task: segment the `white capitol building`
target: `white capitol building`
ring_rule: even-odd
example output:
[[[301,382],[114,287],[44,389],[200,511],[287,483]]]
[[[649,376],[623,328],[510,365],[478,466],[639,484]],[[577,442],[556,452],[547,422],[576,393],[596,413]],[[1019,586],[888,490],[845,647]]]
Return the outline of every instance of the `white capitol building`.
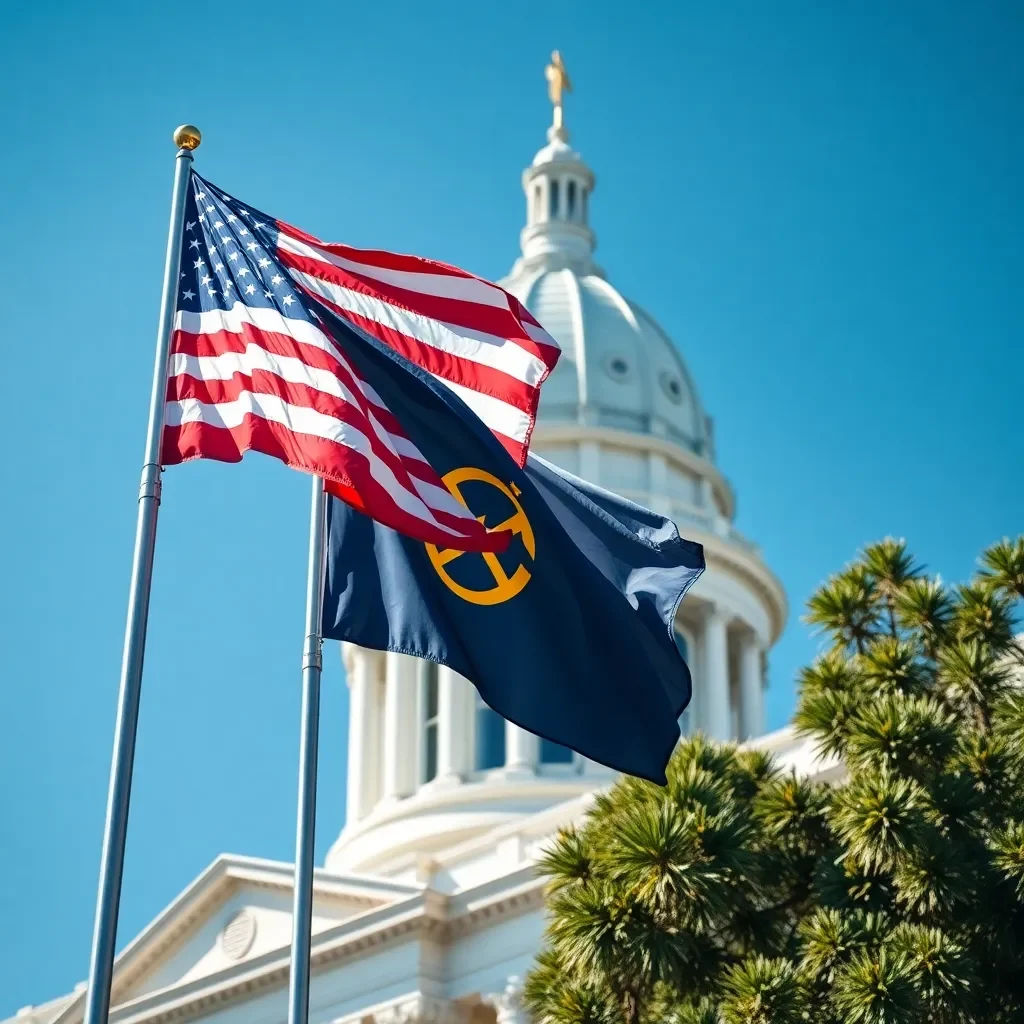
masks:
[[[539,849],[559,826],[583,816],[594,791],[611,783],[615,773],[505,722],[478,700],[471,685],[451,671],[408,658],[349,647],[343,651],[351,697],[346,823],[315,877],[310,1024],[377,1024],[420,1021],[441,1024],[527,1024],[517,990],[543,940],[543,889],[532,868]],[[619,293],[594,261],[595,237],[588,221],[595,175],[569,144],[565,128],[555,126],[523,177],[527,215],[519,258],[502,284],[518,296],[561,343],[564,355],[544,388],[532,449],[565,468],[673,518],[683,535],[704,545],[708,569],[683,604],[677,629],[693,673],[695,695],[681,725],[719,739],[745,741],[764,733],[765,656],[784,628],[787,612],[785,593],[755,546],[733,528],[734,492],[716,465],[713,427],[677,348],[645,310]],[[152,1024],[200,1020],[207,1024],[286,1024],[293,865],[223,854],[121,952],[114,970],[112,1022]],[[8,1019],[19,1024],[82,1024],[84,984],[72,992]],[[786,729],[757,741],[803,771],[823,772],[807,746]]]

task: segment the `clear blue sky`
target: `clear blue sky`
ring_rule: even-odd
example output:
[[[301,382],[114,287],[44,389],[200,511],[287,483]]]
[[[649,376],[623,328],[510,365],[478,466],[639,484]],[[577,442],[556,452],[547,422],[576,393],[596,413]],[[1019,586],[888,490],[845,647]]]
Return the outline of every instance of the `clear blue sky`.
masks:
[[[771,725],[782,725],[793,707],[792,677],[816,646],[797,618],[808,593],[868,540],[897,533],[946,578],[966,577],[981,546],[1024,527],[1021,427],[1024,131],[1024,21],[1017,3],[847,2],[418,3],[56,4],[4,4],[0,62],[5,157],[0,172],[2,335],[2,645],[0,651],[0,919],[4,940],[0,1016],[56,995],[85,978],[172,165],[171,129],[189,119],[205,133],[196,167],[234,194],[323,237],[429,255],[496,278],[511,266],[524,213],[518,174],[541,144],[549,115],[542,70],[552,48],[561,48],[576,86],[566,114],[574,141],[598,174],[592,209],[601,260],[618,288],[653,312],[681,348],[716,423],[720,465],[738,490],[738,526],[760,543],[792,599],[790,627],[772,655]],[[292,857],[307,480],[255,455],[240,466],[191,464],[166,475],[120,934],[124,943],[222,850],[288,859]],[[330,649],[324,697],[318,848],[321,856],[343,822],[346,703],[339,659]]]

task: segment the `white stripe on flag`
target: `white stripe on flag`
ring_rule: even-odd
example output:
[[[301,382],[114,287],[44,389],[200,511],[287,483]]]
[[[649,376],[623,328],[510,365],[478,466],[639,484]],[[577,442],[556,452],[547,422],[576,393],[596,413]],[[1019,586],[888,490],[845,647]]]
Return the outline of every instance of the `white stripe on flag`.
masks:
[[[465,518],[470,514],[450,493],[414,477],[410,477],[420,494],[419,498],[399,482],[391,468],[376,455],[368,438],[352,425],[309,408],[290,404],[276,396],[245,392],[233,401],[213,404],[193,399],[172,400],[166,403],[166,425],[176,427],[195,422],[231,429],[241,426],[246,416],[251,415],[282,425],[292,432],[317,437],[340,444],[362,455],[367,461],[371,475],[402,511],[457,537],[456,531],[438,522],[431,512],[431,508]]]

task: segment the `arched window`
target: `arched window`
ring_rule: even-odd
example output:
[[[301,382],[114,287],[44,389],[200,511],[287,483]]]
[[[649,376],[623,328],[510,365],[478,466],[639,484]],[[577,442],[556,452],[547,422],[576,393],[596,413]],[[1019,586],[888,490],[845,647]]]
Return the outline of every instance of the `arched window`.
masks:
[[[575,756],[571,749],[541,737],[540,742],[540,763],[545,764],[569,764],[573,763]]]
[[[557,219],[559,212],[559,182],[556,180],[551,180],[549,184],[549,219]]]
[[[420,663],[420,697],[422,740],[421,769],[421,783],[429,782],[436,777],[438,765],[438,728],[439,718],[438,667],[436,663],[425,661]]]
[[[534,193],[533,208],[529,219],[532,222],[540,221],[542,217],[543,205],[543,195],[541,182],[536,182],[534,189]]]
[[[588,194],[585,187],[581,187],[580,192],[580,220],[585,224],[587,220],[587,200]]]
[[[505,720],[485,703],[477,693],[476,699],[475,729],[475,770],[487,770],[504,766],[506,758],[505,735]]]
[[[575,180],[570,180],[567,184],[567,211],[566,218],[571,221],[575,219],[576,194],[577,190]]]

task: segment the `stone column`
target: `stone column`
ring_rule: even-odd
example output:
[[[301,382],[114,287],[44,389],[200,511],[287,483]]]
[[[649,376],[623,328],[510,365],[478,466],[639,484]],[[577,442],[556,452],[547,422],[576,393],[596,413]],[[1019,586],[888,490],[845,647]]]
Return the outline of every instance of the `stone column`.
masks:
[[[386,656],[384,711],[384,763],[383,768],[384,798],[394,800],[407,796],[414,790],[416,783],[417,719],[417,659],[389,651]]]
[[[764,729],[762,674],[762,652],[760,644],[755,634],[751,633],[743,638],[740,655],[740,732],[739,739],[744,740],[761,735]]]
[[[704,684],[703,689],[704,705],[702,712],[704,729],[710,738],[721,741],[731,740],[727,625],[730,615],[720,606],[715,606],[704,623]]]
[[[465,679],[446,666],[438,666],[438,763],[437,782],[459,783],[464,773],[469,770],[469,707],[470,685]]]
[[[505,765],[506,775],[512,777],[525,777],[535,774],[539,751],[539,742],[537,737],[516,725],[506,720],[505,727],[506,760]]]
[[[350,694],[346,824],[354,824],[367,815],[372,808],[376,795],[374,786],[378,744],[376,707],[379,657],[377,653],[348,645],[344,650]]]

